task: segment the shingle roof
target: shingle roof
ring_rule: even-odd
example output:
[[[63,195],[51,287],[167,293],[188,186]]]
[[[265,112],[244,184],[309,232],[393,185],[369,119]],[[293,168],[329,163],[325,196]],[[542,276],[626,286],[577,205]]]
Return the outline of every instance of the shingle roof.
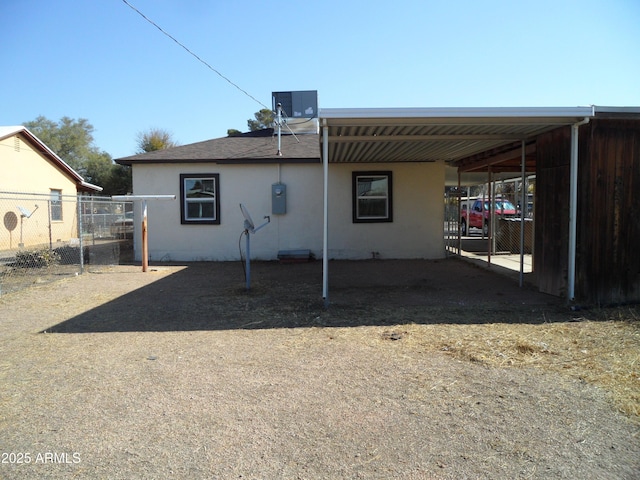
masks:
[[[281,134],[281,156],[278,155],[278,139],[271,128],[263,131],[209,140],[152,152],[116,159],[117,163],[127,165],[146,163],[202,163],[206,162],[221,163],[280,163],[284,162],[301,163],[313,163],[320,162],[320,151],[319,134],[300,134],[295,136],[288,134]]]

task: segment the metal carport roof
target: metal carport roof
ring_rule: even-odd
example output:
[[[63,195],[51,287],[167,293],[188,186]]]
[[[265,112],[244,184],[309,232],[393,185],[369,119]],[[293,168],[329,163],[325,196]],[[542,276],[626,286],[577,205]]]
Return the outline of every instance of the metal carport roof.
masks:
[[[594,106],[585,107],[477,108],[404,108],[320,109],[319,116],[321,143],[327,136],[329,162],[369,163],[374,162],[444,162],[448,165],[445,182],[449,185],[457,185],[457,166],[461,169],[463,183],[474,184],[485,182],[487,176],[477,172],[485,170],[488,162],[482,159],[515,151],[519,162],[521,141],[530,141],[538,135],[561,126],[571,125],[594,115]],[[499,168],[494,168],[497,178],[513,176],[513,168],[506,168],[502,175]]]
[[[595,107],[541,107],[519,108],[505,107],[483,108],[386,108],[340,109],[324,108],[318,111],[324,178],[323,297],[328,306],[328,164],[333,163],[417,162],[443,162],[448,166],[445,183],[452,185],[458,185],[458,171],[477,172],[491,164],[491,157],[498,155],[517,156],[519,150],[521,158],[526,158],[528,141],[545,132],[564,126],[572,126],[572,171],[577,171],[577,124],[587,121],[595,115]],[[487,175],[480,173],[465,173],[466,181],[470,183],[483,183]],[[570,274],[575,265],[570,257]],[[575,233],[569,241],[575,245]],[[502,175],[515,176],[506,172]],[[575,213],[571,220],[575,223]]]

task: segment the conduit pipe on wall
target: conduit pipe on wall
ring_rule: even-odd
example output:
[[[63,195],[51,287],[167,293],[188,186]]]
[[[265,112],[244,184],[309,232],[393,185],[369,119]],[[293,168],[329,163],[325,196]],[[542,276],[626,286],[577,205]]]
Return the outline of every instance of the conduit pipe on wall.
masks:
[[[568,278],[567,301],[570,302],[574,300],[575,296],[576,258],[577,228],[577,207],[578,185],[578,150],[579,126],[586,124],[590,121],[590,117],[585,117],[582,121],[575,123],[571,126],[571,141],[570,164],[570,189],[569,212],[569,244],[568,267]]]

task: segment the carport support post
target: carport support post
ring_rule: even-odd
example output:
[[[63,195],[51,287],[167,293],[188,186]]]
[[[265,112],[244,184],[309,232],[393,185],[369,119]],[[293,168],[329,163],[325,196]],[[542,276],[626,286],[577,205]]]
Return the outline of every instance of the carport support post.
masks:
[[[488,244],[487,251],[487,260],[488,266],[491,266],[492,240],[491,231],[493,227],[493,221],[492,210],[489,210],[489,227],[491,227],[487,229],[487,240]],[[492,168],[489,164],[488,171],[488,200],[489,208],[493,209],[493,197],[492,195],[493,191],[492,178]],[[481,226],[484,235],[484,217],[485,207],[484,209],[485,201],[483,195],[482,204],[482,208],[483,218]]]
[[[323,160],[323,176],[324,180],[323,187],[323,261],[323,297],[324,307],[327,308],[329,304],[328,281],[328,159],[329,152],[328,143],[329,130],[325,119],[325,124],[323,127],[323,150],[322,154]]]
[[[521,206],[520,211],[521,218],[520,243],[520,263],[519,286],[523,288],[524,280],[524,256],[525,234],[525,213],[528,209],[528,198],[526,190],[526,174],[525,170],[526,162],[526,142],[522,139],[521,150],[521,189],[522,193],[520,203]]]
[[[458,168],[457,174],[458,180],[457,190],[458,194],[458,206],[457,217],[456,222],[458,226],[457,247],[457,255],[461,256],[461,245],[462,241],[461,234],[461,223],[460,221],[462,214],[461,177],[460,169]],[[467,212],[467,222],[468,220],[468,210]]]

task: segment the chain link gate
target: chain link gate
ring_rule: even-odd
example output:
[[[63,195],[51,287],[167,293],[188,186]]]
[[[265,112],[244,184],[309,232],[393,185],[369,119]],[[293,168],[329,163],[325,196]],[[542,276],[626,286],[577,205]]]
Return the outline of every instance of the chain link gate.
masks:
[[[62,195],[56,190],[49,194],[19,192],[0,192],[0,216],[2,220],[0,227],[0,295],[19,290],[30,286],[84,273],[87,269],[98,270],[106,266],[133,262],[133,218],[131,202],[114,202],[108,197],[99,197],[80,195]]]

